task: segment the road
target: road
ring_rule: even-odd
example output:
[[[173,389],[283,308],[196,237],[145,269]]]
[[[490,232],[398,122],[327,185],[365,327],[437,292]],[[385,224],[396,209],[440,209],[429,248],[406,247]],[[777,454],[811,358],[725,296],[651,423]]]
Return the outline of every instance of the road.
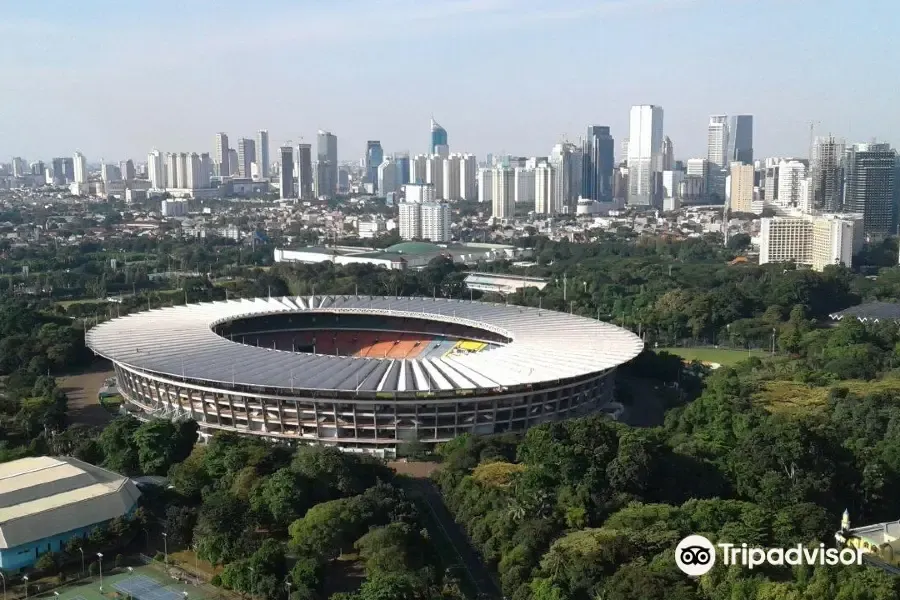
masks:
[[[413,490],[427,505],[431,515],[437,523],[446,540],[452,547],[467,577],[477,592],[479,597],[500,600],[503,596],[498,584],[478,553],[474,548],[464,530],[456,522],[444,503],[443,498],[433,483],[426,479],[410,479],[410,485]]]

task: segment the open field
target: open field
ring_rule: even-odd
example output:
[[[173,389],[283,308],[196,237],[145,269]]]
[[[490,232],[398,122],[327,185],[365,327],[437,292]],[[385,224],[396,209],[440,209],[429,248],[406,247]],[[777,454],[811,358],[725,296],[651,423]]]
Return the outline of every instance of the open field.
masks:
[[[95,426],[102,426],[112,419],[112,414],[100,404],[98,394],[106,379],[114,376],[110,363],[102,363],[91,367],[80,373],[60,378],[58,385],[68,396],[68,414],[70,421],[74,424],[81,424]]]
[[[769,355],[769,353],[761,350],[739,350],[719,348],[686,348],[674,347],[672,348],[659,348],[656,352],[666,352],[677,355],[688,361],[692,361],[696,360],[705,363],[716,363],[725,366],[730,366],[754,356],[759,357],[764,357]]]
[[[765,409],[773,413],[790,414],[808,414],[817,412],[826,406],[831,389],[838,388],[847,388],[852,395],[864,396],[869,394],[886,393],[900,393],[900,379],[888,379],[877,381],[864,381],[856,380],[842,381],[830,387],[811,387],[803,383],[788,381],[772,381],[764,383],[762,390],[756,393],[754,397]]]

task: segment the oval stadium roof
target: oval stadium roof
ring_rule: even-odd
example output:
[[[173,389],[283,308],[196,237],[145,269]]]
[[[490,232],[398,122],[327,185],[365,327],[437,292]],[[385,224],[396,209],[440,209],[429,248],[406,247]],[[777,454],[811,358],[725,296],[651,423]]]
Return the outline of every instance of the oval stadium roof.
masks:
[[[87,331],[87,345],[98,354],[127,367],[164,376],[227,384],[302,390],[322,390],[346,392],[407,392],[469,390],[547,383],[599,373],[631,360],[643,350],[643,342],[629,331],[610,324],[583,317],[534,308],[446,299],[379,297],[316,296],[248,299],[178,306],[142,312],[103,323]],[[371,315],[398,318],[412,318],[459,324],[491,331],[512,339],[509,344],[475,353],[413,359],[365,358],[292,352],[235,343],[213,332],[213,325],[240,318],[304,312]]]

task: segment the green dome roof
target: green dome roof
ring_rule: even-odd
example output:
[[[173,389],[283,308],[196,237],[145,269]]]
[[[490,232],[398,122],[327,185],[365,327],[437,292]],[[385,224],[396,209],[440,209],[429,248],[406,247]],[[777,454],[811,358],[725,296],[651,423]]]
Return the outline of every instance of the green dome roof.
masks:
[[[439,246],[425,242],[418,242],[412,241],[410,242],[403,242],[386,248],[386,252],[404,254],[425,254],[442,252],[444,249]]]

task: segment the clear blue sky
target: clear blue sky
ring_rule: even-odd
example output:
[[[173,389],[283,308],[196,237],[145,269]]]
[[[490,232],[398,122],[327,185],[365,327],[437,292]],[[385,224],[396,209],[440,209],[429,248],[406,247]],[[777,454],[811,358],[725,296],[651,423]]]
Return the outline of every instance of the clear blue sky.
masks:
[[[478,153],[545,154],[565,134],[576,140],[589,124],[609,124],[618,143],[627,133],[628,109],[633,104],[659,104],[665,108],[665,132],[673,139],[678,159],[703,154],[709,113],[755,114],[755,155],[806,155],[809,120],[821,121],[818,129],[862,142],[874,137],[900,145],[900,65],[894,40],[900,21],[900,4],[895,0],[259,0],[252,2],[233,0],[0,0],[0,56],[4,57],[0,90],[0,157],[46,158],[80,149],[92,161],[130,157],[143,161],[149,150],[211,152],[215,131],[226,131],[233,140],[267,127],[273,147],[288,139],[313,141],[317,128],[329,129],[338,136],[340,160],[362,156],[366,139],[380,139],[386,151],[425,152],[431,113],[448,130],[451,150]]]

